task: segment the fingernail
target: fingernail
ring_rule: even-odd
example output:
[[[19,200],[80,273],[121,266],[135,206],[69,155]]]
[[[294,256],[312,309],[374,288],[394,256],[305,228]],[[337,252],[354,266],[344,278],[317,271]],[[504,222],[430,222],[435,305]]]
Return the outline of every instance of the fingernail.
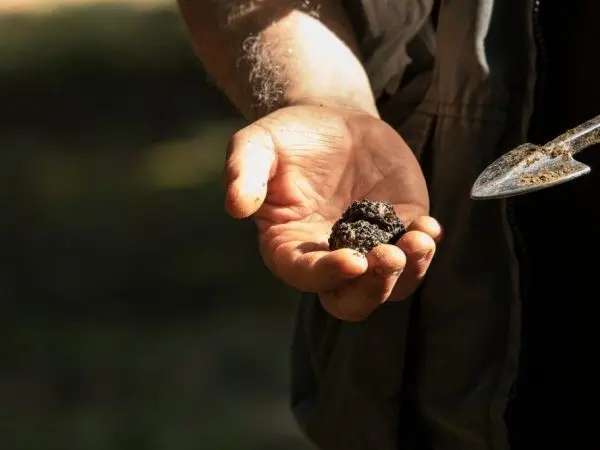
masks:
[[[374,267],[373,272],[376,276],[382,277],[386,277],[397,276],[400,274],[401,270],[396,268],[388,269],[379,268],[375,268]]]

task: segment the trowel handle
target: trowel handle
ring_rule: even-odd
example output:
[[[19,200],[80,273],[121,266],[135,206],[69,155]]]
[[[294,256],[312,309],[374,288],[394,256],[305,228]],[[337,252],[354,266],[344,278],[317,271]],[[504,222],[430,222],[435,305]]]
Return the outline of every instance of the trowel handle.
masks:
[[[574,128],[567,131],[544,146],[545,148],[558,147],[567,147],[569,151],[572,155],[586,148],[596,144],[600,144],[600,115],[595,117]]]

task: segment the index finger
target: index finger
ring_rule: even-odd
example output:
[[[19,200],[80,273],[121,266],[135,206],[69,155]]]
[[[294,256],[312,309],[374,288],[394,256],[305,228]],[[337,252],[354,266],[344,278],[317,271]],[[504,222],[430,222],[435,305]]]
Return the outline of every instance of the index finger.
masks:
[[[271,261],[272,269],[283,281],[300,290],[314,293],[335,290],[340,284],[364,274],[368,267],[367,258],[354,250],[345,248],[333,251],[325,250],[319,244],[299,241],[294,241],[281,244],[273,251]]]

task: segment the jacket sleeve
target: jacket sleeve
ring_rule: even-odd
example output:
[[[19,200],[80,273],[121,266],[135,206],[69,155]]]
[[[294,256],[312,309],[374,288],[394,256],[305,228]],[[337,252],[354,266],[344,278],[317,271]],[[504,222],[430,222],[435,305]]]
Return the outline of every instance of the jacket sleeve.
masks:
[[[413,61],[413,55],[410,54],[409,45],[416,40],[420,41],[419,47],[425,46],[430,54],[433,54],[435,44],[431,28],[423,33],[425,29],[431,27],[430,15],[433,7],[434,0],[344,0],[344,4],[354,26],[361,49],[363,59],[374,93],[377,98],[384,92],[392,96],[398,89],[407,68]]]

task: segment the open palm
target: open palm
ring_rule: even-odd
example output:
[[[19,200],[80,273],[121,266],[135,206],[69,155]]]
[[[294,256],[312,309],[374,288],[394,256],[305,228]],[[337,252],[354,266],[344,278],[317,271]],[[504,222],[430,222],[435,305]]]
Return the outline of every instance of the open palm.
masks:
[[[368,115],[316,106],[293,106],[279,110],[238,132],[232,139],[226,167],[227,183],[227,210],[235,217],[254,216],[258,229],[262,257],[270,270],[288,284],[304,291],[318,293],[322,303],[331,314],[346,320],[360,320],[389,298],[396,300],[409,296],[417,287],[428,267],[441,231],[437,222],[428,216],[428,195],[424,179],[417,161],[403,139],[383,121]],[[363,198],[391,202],[409,230],[396,245],[378,245],[365,257],[349,249],[329,251],[327,240],[332,226],[351,202]]]

